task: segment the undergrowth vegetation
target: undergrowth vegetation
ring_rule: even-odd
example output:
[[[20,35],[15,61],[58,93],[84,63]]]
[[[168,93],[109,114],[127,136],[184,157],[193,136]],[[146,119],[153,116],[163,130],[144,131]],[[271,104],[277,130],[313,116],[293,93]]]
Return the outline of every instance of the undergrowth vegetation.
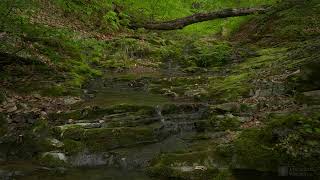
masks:
[[[70,0],[72,1],[59,0],[48,2],[37,0],[28,1],[24,0],[6,1],[0,4],[1,13],[0,22],[1,40],[0,51],[19,57],[29,58],[43,63],[58,72],[64,73],[66,78],[65,83],[58,80],[61,87],[46,88],[47,94],[56,95],[62,95],[73,89],[81,87],[88,79],[95,78],[103,74],[104,68],[119,69],[125,69],[139,65],[158,68],[164,60],[173,59],[186,68],[190,66],[206,68],[227,63],[232,53],[232,49],[228,43],[222,41],[206,40],[192,41],[192,46],[186,47],[179,34],[178,40],[166,41],[157,35],[141,30],[134,32],[126,28],[130,20],[141,21],[166,20],[178,17],[182,17],[194,13],[221,9],[223,7],[245,7],[273,3],[273,1],[241,1],[237,2],[231,1],[126,1],[114,1],[108,0],[98,1]],[[187,33],[191,32],[201,36],[210,31],[211,34],[220,33],[228,35],[236,29],[248,17],[241,17],[202,23],[198,25],[193,25],[177,33]],[[113,36],[104,34],[114,34],[123,33],[134,37],[132,38],[119,38],[115,40],[109,40]],[[41,87],[34,84],[35,88],[27,88],[32,91]],[[145,40],[137,37],[143,35],[149,37]],[[48,13],[42,10],[48,6]],[[172,36],[173,32],[163,36]]]

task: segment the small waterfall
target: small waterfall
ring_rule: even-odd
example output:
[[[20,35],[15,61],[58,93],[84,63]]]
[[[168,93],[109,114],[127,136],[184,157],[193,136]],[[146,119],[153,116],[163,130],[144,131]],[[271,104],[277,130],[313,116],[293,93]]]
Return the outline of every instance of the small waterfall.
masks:
[[[163,115],[162,114],[162,107],[159,105],[157,105],[155,109],[158,116],[159,117],[162,124],[165,124],[165,119]]]

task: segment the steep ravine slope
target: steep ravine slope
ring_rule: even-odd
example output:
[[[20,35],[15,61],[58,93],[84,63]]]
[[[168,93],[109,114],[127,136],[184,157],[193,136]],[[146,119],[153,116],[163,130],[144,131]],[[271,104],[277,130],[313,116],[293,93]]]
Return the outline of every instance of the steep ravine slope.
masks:
[[[223,38],[217,35],[192,38],[174,32],[125,34],[100,44],[100,39],[87,39],[77,48],[72,44],[80,39],[74,39],[61,49],[72,51],[76,49],[82,52],[84,47],[94,45],[94,54],[87,53],[82,63],[86,64],[87,58],[114,58],[106,62],[100,59],[89,66],[76,64],[73,73],[77,78],[92,71],[91,67],[99,69],[99,77],[86,82],[79,88],[74,89],[74,79],[68,79],[69,69],[59,77],[61,64],[57,66],[57,73],[49,71],[46,63],[32,63],[26,58],[2,55],[1,63],[11,59],[16,59],[17,64],[7,64],[3,66],[5,77],[1,82],[4,88],[0,95],[0,121],[0,176],[9,178],[26,179],[189,179],[276,179],[278,167],[294,167],[298,170],[305,168],[310,176],[317,177],[319,163],[320,113],[319,51],[320,45],[320,4],[315,0],[284,3],[277,5],[272,12],[255,17],[245,24],[231,37]],[[47,82],[50,88],[35,94],[22,90],[13,91],[16,86],[42,88]],[[99,53],[103,51],[109,48],[110,57]],[[59,95],[59,97],[46,97],[48,92]],[[53,86],[50,77],[60,85]],[[22,67],[21,72],[17,72],[17,67]],[[33,67],[24,72],[24,67]],[[42,45],[52,46],[45,41]],[[71,52],[70,57],[75,58]]]

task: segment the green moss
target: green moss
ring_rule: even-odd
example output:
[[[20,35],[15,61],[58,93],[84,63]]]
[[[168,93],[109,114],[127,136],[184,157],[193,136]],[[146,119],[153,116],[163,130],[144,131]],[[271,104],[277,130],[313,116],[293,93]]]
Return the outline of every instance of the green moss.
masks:
[[[213,116],[210,120],[210,124],[212,128],[213,129],[217,131],[234,130],[235,130],[239,129],[241,124],[238,118],[234,117],[230,117],[218,118],[215,116]]]
[[[54,97],[66,95],[67,93],[67,92],[66,88],[61,85],[56,85],[58,86],[54,86],[47,89],[41,90],[41,94],[44,96],[54,96]]]
[[[249,169],[266,170],[276,170],[279,164],[279,153],[272,151],[272,146],[269,141],[270,136],[265,136],[260,130],[256,129],[250,129],[242,132],[240,137],[236,140],[235,146],[237,157],[237,162],[234,166],[240,165],[244,166]]]
[[[280,18],[273,22],[276,24],[276,28],[274,30],[276,37],[284,39],[302,39],[319,35],[319,31],[316,30],[320,25],[318,21],[316,21],[320,16],[320,12],[318,7],[320,3],[315,0],[310,0],[312,1],[307,1],[299,3],[291,3],[291,7],[281,12],[280,14],[282,18]]]
[[[77,141],[69,139],[67,139],[63,141],[64,145],[63,149],[65,153],[69,154],[67,155],[79,153],[83,151],[84,151],[85,147],[85,146],[81,141]]]
[[[37,119],[35,123],[32,127],[32,129],[31,133],[35,134],[39,136],[43,136],[41,137],[47,136],[50,132],[49,133],[50,128],[47,120]]]
[[[83,140],[85,135],[86,134],[84,134],[86,130],[84,129],[80,126],[75,125],[71,125],[67,127],[62,127],[61,130],[61,137],[64,139],[81,140]]]
[[[277,47],[279,48],[268,48],[262,49],[257,51],[258,56],[256,57],[249,58],[239,64],[235,69],[236,72],[243,72],[261,69],[266,68],[279,68],[275,66],[277,65],[276,64],[286,59],[287,57],[287,48],[281,48]]]
[[[213,97],[219,97],[219,98],[222,102],[226,102],[238,99],[239,98],[248,96],[251,88],[249,82],[252,76],[248,73],[243,73],[241,74],[235,75],[231,75],[224,78],[211,78],[210,81],[210,96]]]

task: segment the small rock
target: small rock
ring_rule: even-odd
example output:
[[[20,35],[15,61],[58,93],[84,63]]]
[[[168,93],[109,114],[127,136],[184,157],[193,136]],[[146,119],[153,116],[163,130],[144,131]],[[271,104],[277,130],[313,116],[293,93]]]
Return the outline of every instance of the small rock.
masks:
[[[19,103],[18,105],[19,109],[27,109],[29,107],[27,105],[23,103]]]
[[[216,118],[220,119],[224,119],[226,117],[223,115],[217,115]]]
[[[39,94],[34,94],[34,97],[38,99],[42,98],[41,97],[41,95]]]
[[[43,118],[44,117],[48,115],[47,114],[45,111],[41,111],[40,114]]]
[[[7,102],[9,103],[13,103],[14,101],[14,99],[12,98],[7,98]]]
[[[76,125],[80,125],[85,128],[88,129],[101,128],[102,125],[99,123],[82,123],[84,124],[79,123]]]
[[[198,170],[206,171],[207,169],[207,167],[203,166],[194,166],[196,167],[193,169]]]
[[[8,109],[7,110],[6,112],[9,113],[11,113],[17,110],[18,109],[17,106],[14,106]]]
[[[29,124],[34,124],[36,122],[36,118],[29,118],[25,121]]]
[[[248,117],[237,117],[237,119],[241,122],[247,122],[252,118]]]
[[[79,99],[81,98],[70,97],[68,97],[64,99],[64,103],[67,105],[71,105],[76,103],[82,100]]]
[[[68,122],[66,123],[70,124],[74,124],[74,120],[72,119],[68,119]]]
[[[227,116],[225,117],[229,118],[233,118],[236,117],[232,114],[229,113],[225,115]]]
[[[60,148],[64,146],[64,143],[56,139],[52,138],[49,138],[47,139],[50,144],[55,147]]]
[[[179,171],[186,172],[191,172],[195,169],[191,166],[180,166],[182,167],[175,168],[173,169],[181,170]]]

